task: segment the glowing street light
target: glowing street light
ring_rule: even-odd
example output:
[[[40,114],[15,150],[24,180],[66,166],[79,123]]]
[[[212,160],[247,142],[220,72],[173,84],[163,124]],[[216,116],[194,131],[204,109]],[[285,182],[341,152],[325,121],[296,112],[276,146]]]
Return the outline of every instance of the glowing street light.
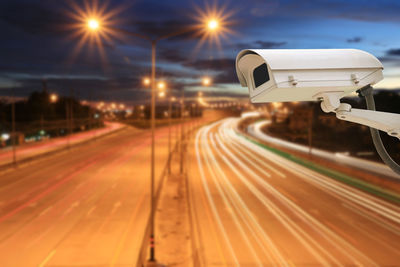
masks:
[[[166,85],[165,82],[159,82],[157,85],[158,89],[161,90],[165,89]]]
[[[57,102],[58,98],[58,95],[54,93],[50,95],[50,102],[53,103]]]
[[[203,87],[204,86],[209,86],[211,83],[211,79],[208,77],[204,77],[202,80]]]
[[[161,98],[164,98],[166,94],[165,91],[160,91],[162,92],[159,92],[158,96]]]
[[[97,30],[98,29],[100,25],[98,20],[94,19],[90,19],[88,20],[88,24],[87,24],[89,29],[93,30]]]
[[[218,28],[219,24],[217,20],[216,19],[212,19],[208,21],[207,26],[209,30],[214,31]]]
[[[143,84],[147,86],[150,85],[151,81],[150,79],[146,77],[146,78],[143,79]]]

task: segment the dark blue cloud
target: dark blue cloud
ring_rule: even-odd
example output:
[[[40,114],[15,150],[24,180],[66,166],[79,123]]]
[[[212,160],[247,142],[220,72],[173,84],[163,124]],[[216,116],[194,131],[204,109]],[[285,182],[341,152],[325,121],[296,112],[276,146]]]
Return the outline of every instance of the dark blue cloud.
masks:
[[[351,38],[347,39],[347,42],[350,43],[359,43],[364,39],[360,37],[353,37],[355,38]]]
[[[289,0],[258,0],[236,1],[220,0],[217,5],[224,6],[231,14],[229,28],[234,32],[221,39],[219,46],[205,42],[203,46],[199,46],[199,36],[190,34],[159,42],[157,49],[157,73],[168,79],[178,87],[183,88],[182,80],[195,78],[205,74],[213,75],[213,79],[216,84],[237,83],[234,67],[234,59],[238,51],[245,48],[338,48],[350,46],[366,50],[389,62],[395,62],[400,54],[398,47],[400,40],[398,29],[400,22],[400,1],[369,1],[362,0],[348,1],[311,0],[307,1]],[[0,45],[0,88],[8,86],[10,79],[18,87],[21,95],[41,88],[41,79],[48,77],[49,86],[63,90],[75,88],[84,92],[91,88],[101,95],[109,97],[109,92],[113,92],[113,97],[127,98],[127,96],[137,99],[149,96],[141,92],[141,78],[150,73],[150,47],[148,42],[132,38],[113,38],[113,41],[105,41],[104,53],[108,59],[105,64],[97,51],[86,44],[72,61],[71,54],[80,39],[69,38],[71,32],[65,29],[72,22],[66,11],[71,9],[71,2],[83,7],[85,2],[94,4],[94,1],[73,0],[1,0],[0,5],[0,30],[2,34]],[[165,1],[153,0],[110,0],[107,10],[118,10],[115,20],[121,28],[154,37],[165,35],[197,23],[196,7],[204,8],[207,2],[199,0],[188,1],[184,0]],[[213,6],[214,2],[210,1],[209,6]],[[1,84],[2,79],[8,83]],[[385,46],[377,45],[384,42]]]

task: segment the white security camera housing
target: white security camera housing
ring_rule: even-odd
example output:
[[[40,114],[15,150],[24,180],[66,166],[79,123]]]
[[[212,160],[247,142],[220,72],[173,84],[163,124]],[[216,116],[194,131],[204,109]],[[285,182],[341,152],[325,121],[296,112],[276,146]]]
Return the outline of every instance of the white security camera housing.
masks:
[[[295,49],[293,50],[257,49],[242,50],[237,56],[236,61],[236,70],[241,85],[248,88],[251,102],[256,103],[298,101],[311,101],[320,99],[321,93],[328,92],[334,93],[339,99],[344,96],[368,85],[372,85],[382,80],[383,76],[382,72],[383,66],[377,58],[366,52],[355,49]]]
[[[373,141],[378,153],[384,162],[398,174],[400,174],[400,165],[393,161],[385,149],[379,135],[379,130],[384,131],[394,137],[400,138],[400,114],[375,111],[375,105],[372,92],[372,86],[383,79],[383,66],[377,58],[366,52],[354,49],[328,49],[288,50],[248,49],[240,52],[236,59],[236,70],[241,86],[248,86],[251,102],[256,103],[299,101],[321,101],[321,107],[324,112],[334,112],[339,119],[370,126]],[[365,97],[368,110],[356,109],[345,103],[341,103],[339,99],[355,91]]]

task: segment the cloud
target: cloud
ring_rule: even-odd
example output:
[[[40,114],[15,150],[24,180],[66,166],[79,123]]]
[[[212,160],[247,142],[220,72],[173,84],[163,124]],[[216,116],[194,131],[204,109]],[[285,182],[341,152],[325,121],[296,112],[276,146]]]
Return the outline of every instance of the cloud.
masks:
[[[363,38],[359,37],[352,37],[354,38],[350,38],[346,40],[348,43],[359,43],[363,41]]]
[[[288,43],[283,41],[282,42],[258,40],[256,41],[245,43],[242,42],[234,44],[234,48],[242,50],[243,49],[266,49],[279,48],[286,45]]]
[[[389,49],[386,53],[386,55],[391,56],[400,56],[400,49]]]
[[[267,41],[263,41],[259,40],[254,42],[255,44],[259,45],[260,48],[268,49],[269,48],[275,48],[283,46],[287,44],[287,42],[279,42]]]
[[[198,70],[214,71],[218,71],[233,70],[235,67],[235,59],[233,58],[217,58],[215,59],[212,58],[208,59],[201,59],[193,61],[183,63],[183,66]]]
[[[47,0],[38,2],[26,1],[6,1],[1,4],[0,9],[0,20],[25,32],[36,35],[43,35],[52,36],[60,32],[60,26],[66,24],[67,18],[58,9],[54,8],[54,1],[53,3]]]
[[[188,59],[182,51],[182,49],[166,48],[165,49],[161,49],[158,56],[160,60],[164,60],[170,62],[178,63],[187,61]]]

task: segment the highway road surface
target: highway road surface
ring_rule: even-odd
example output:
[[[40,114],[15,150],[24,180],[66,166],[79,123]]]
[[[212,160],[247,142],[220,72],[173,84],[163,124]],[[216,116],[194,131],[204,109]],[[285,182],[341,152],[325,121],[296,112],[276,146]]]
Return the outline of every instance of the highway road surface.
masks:
[[[0,174],[0,267],[56,266],[131,266],[136,262],[150,210],[149,206],[150,178],[150,131],[141,131],[128,127],[117,132],[73,149],[44,158],[21,167],[13,171]],[[161,172],[167,161],[168,128],[160,128],[156,134],[156,178],[160,177]]]
[[[29,143],[17,146],[15,151],[16,155],[16,161],[19,162],[26,159],[36,157],[39,155],[59,150],[64,148],[70,145],[73,145],[87,141],[91,139],[96,138],[122,128],[125,125],[115,122],[105,122],[105,127],[88,131],[81,132],[73,134],[68,136],[55,138],[39,142]],[[11,146],[4,148],[0,149],[0,166],[12,163],[13,161],[13,151]]]
[[[350,187],[279,156],[249,141],[235,132],[238,119],[231,118],[200,128],[189,147],[188,186],[194,238],[194,254],[197,260],[205,266],[366,266],[400,266],[400,205],[387,202]]]

